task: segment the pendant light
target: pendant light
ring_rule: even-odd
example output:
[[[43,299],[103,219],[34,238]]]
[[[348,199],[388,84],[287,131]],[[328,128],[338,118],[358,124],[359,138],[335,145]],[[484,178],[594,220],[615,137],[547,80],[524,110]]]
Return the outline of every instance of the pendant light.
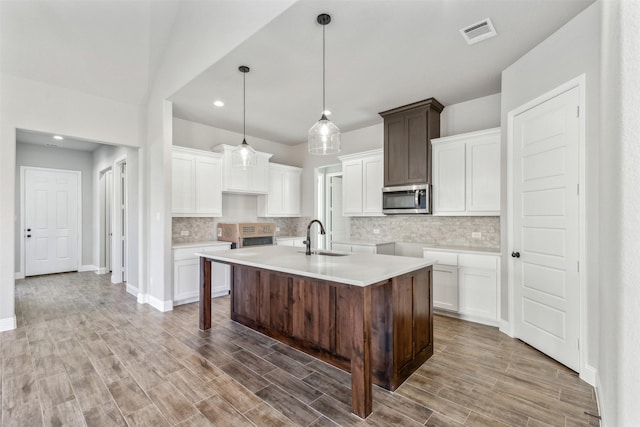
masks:
[[[331,22],[331,17],[327,14],[319,14],[316,21],[322,26],[323,30],[323,105],[321,119],[311,127],[308,133],[308,149],[311,154],[325,155],[339,153],[340,151],[340,129],[326,117],[325,98],[325,27]]]
[[[250,71],[249,67],[243,65],[239,67],[239,71],[243,73],[243,142],[232,150],[232,167],[246,169],[250,167],[255,167],[257,163],[257,156],[256,151],[246,142],[246,74]]]

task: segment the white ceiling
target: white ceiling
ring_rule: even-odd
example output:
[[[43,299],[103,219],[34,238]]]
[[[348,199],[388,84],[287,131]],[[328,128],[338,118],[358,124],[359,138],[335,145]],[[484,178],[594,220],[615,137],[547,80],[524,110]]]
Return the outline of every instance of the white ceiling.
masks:
[[[332,15],[332,22],[326,27],[327,85],[327,108],[333,112],[331,118],[343,132],[381,122],[378,112],[430,97],[448,105],[500,92],[501,72],[511,64],[591,4],[594,0],[390,0],[328,1],[300,0],[172,96],[175,117],[242,133],[242,74],[238,70],[239,65],[248,65],[252,70],[247,76],[247,134],[291,145],[306,141],[307,131],[319,117],[322,109],[322,27],[315,22],[317,14],[325,12]],[[460,28],[490,17],[498,33],[497,37],[469,46],[458,32]],[[211,104],[216,99],[224,100],[226,106],[218,109]]]
[[[179,6],[179,1],[161,1],[147,0],[125,1],[101,0],[81,1],[21,0],[17,1],[0,1],[0,40],[2,45],[1,70],[9,74],[81,91],[135,105],[144,105],[147,100],[148,89],[160,64]]]
[[[104,144],[83,140],[75,139],[63,136],[64,140],[57,140],[53,138],[53,134],[44,133],[19,129],[16,132],[16,141],[19,143],[26,143],[44,146],[48,146],[53,149],[60,148],[85,151],[92,151]]]

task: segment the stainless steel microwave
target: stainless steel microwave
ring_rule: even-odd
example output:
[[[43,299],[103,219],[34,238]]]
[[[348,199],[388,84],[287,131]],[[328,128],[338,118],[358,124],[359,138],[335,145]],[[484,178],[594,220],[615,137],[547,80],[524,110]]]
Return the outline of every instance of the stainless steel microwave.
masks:
[[[428,214],[431,212],[430,205],[430,184],[415,185],[391,187],[385,187],[382,189],[383,209],[383,214]]]

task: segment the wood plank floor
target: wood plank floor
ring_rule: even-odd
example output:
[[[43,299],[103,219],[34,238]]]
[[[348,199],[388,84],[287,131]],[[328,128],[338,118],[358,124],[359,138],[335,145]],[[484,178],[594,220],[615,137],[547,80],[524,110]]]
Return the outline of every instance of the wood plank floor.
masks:
[[[165,426],[169,425],[190,426],[330,426],[334,425],[413,426],[421,425],[442,426],[565,426],[598,425],[598,421],[584,412],[598,414],[593,388],[579,379],[576,374],[528,346],[489,327],[439,316],[435,320],[435,354],[394,393],[374,387],[374,411],[365,422],[350,413],[350,375],[229,320],[229,297],[213,300],[213,328],[205,333],[198,331],[197,303],[181,306],[165,314],[140,304],[119,285],[110,284],[107,277],[88,273],[69,273],[16,281],[17,330],[0,333],[1,426]]]

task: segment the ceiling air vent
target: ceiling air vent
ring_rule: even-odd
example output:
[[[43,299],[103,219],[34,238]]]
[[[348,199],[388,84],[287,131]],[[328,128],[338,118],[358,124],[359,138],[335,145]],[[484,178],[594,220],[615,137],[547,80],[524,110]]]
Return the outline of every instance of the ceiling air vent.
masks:
[[[479,22],[473,24],[460,30],[462,35],[469,45],[474,44],[481,41],[492,37],[497,35],[494,27],[490,19],[487,18]]]

